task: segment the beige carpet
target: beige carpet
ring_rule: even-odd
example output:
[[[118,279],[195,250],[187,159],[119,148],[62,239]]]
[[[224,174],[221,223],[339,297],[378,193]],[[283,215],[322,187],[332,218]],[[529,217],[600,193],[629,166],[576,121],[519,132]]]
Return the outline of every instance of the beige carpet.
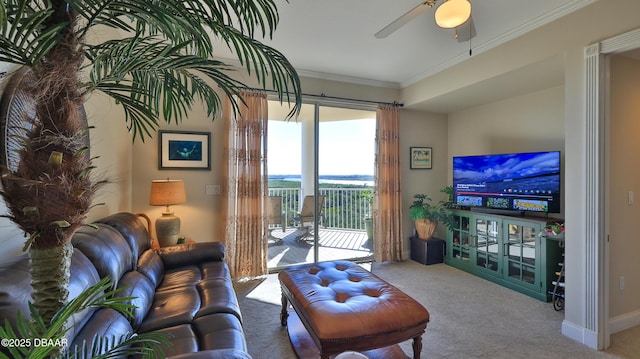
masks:
[[[582,358],[640,358],[639,346],[629,348],[626,344],[627,340],[618,335],[612,338],[613,347],[606,352],[598,352],[561,335],[560,331],[564,313],[555,311],[550,303],[544,303],[443,264],[425,266],[412,261],[407,262],[374,264],[372,272],[391,283],[423,304],[431,314],[431,320],[423,337],[422,358],[434,359],[439,358]],[[286,328],[280,326],[279,319],[280,305],[280,293],[277,275],[270,275],[265,278],[236,284],[242,312],[249,351],[254,359],[296,358],[288,339]],[[400,343],[405,353],[411,354],[411,341]],[[616,338],[620,342],[616,351]],[[630,336],[639,334],[632,332]]]

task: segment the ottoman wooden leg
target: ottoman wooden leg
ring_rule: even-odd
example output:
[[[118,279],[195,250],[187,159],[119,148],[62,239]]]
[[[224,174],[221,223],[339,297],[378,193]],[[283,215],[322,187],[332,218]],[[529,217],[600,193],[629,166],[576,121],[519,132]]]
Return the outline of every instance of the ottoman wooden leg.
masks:
[[[280,313],[281,326],[285,326],[287,325],[288,311],[288,301],[286,296],[283,292],[281,298],[282,305],[281,314]]]
[[[420,359],[420,357],[422,346],[422,335],[418,336],[413,338],[413,359]]]

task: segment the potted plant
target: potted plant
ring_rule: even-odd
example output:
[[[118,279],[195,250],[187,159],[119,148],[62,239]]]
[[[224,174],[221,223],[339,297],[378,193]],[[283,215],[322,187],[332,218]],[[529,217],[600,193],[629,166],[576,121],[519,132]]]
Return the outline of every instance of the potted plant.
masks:
[[[560,222],[557,222],[552,224],[548,224],[545,228],[545,232],[546,238],[556,240],[564,240],[564,232],[565,230],[564,223]]]
[[[446,202],[441,201],[436,204],[432,204],[432,199],[428,196],[424,194],[415,194],[413,203],[410,206],[410,215],[415,224],[415,228],[419,238],[425,240],[430,240],[439,222],[451,229],[453,228],[453,217],[450,211],[446,208],[445,204]]]

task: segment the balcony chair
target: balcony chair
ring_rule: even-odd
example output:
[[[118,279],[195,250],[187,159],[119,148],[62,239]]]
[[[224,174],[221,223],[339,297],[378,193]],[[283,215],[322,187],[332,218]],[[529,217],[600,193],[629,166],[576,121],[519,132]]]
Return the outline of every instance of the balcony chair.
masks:
[[[282,209],[282,196],[269,196],[267,200],[267,216],[268,236],[267,240],[269,245],[273,245],[282,244],[283,239],[273,236],[272,231],[277,228],[272,225],[279,225],[283,233],[286,231],[286,218],[285,214]]]
[[[302,209],[294,219],[297,225],[303,232],[296,237],[297,241],[305,242],[305,241],[314,239],[309,237],[313,236],[312,228],[314,227],[315,215],[313,207],[314,200],[314,196],[309,195],[304,197]],[[323,213],[323,209],[325,197],[324,195],[319,195],[317,204],[320,223],[324,223]]]

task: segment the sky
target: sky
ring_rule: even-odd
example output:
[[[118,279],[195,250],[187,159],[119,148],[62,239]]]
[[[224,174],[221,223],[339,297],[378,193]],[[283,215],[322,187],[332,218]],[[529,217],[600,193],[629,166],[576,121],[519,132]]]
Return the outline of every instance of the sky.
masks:
[[[319,153],[319,175],[351,175],[358,174],[373,175],[374,161],[375,118],[368,119],[320,122]],[[268,138],[268,171],[270,175],[299,174],[301,170],[301,123],[294,121],[269,121]]]

